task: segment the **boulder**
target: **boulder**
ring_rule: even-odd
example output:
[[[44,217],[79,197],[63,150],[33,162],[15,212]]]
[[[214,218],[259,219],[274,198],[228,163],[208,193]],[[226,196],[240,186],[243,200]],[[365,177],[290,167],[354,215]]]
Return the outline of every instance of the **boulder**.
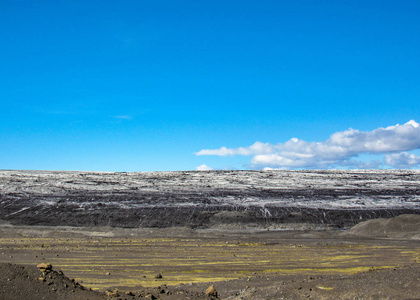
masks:
[[[119,291],[108,291],[110,290],[106,291],[107,298],[108,297],[118,297],[120,296],[118,292]]]
[[[215,286],[210,286],[206,289],[205,293],[209,296],[213,297],[217,297],[218,294],[215,288],[213,287]]]
[[[48,273],[49,272],[52,270],[52,265],[48,263],[41,263],[37,265],[37,267],[40,271]]]

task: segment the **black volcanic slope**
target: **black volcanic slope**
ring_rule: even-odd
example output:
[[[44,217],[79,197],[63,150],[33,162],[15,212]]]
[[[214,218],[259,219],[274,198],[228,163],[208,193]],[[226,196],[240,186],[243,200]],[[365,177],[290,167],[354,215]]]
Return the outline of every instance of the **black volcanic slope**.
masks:
[[[194,228],[214,228],[222,226],[236,228],[289,228],[302,223],[318,226],[348,227],[364,220],[381,217],[391,217],[405,213],[413,213],[420,214],[420,171],[370,170],[364,171],[217,171],[165,172],[130,173],[30,171],[5,171],[0,171],[0,219],[16,225],[87,226],[146,227],[188,226]]]

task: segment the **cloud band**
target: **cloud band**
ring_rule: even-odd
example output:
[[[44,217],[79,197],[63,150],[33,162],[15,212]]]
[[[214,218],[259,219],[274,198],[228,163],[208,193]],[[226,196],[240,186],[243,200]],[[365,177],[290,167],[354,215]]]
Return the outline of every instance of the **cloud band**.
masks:
[[[210,155],[225,156],[242,155],[253,156],[251,163],[254,167],[265,168],[263,167],[278,168],[327,168],[337,166],[360,167],[365,168],[378,167],[381,163],[377,161],[371,162],[357,162],[350,159],[362,154],[386,154],[384,163],[393,167],[413,167],[420,164],[420,157],[404,152],[419,149],[420,149],[420,126],[416,121],[411,120],[403,125],[398,124],[384,128],[379,128],[372,131],[362,131],[350,129],[332,134],[328,140],[321,142],[308,142],[294,138],[284,143],[274,144],[257,142],[248,147],[232,148],[222,147],[218,149],[204,149],[196,153],[196,155]]]

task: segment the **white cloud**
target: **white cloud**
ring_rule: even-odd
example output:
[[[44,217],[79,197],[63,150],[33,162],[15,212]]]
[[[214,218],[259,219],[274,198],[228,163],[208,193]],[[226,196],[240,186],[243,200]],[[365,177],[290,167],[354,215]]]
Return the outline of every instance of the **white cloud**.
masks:
[[[406,152],[402,152],[400,153],[394,153],[385,156],[385,160],[387,164],[396,168],[410,168],[420,164],[420,157],[417,156],[413,154],[410,154]]]
[[[348,152],[361,153],[379,153],[410,150],[420,148],[420,129],[419,124],[412,120],[402,125],[390,126],[386,128],[379,128],[370,132],[362,132],[357,130],[351,129],[342,132],[334,133],[327,142],[332,145],[336,145],[346,148]]]
[[[196,166],[196,170],[200,171],[204,171],[213,170],[213,168],[208,166],[204,164],[201,165],[197,167]]]
[[[196,153],[196,155],[215,155],[219,156],[240,155],[249,155],[267,153],[271,153],[273,150],[273,146],[268,143],[265,143],[257,142],[252,145],[248,147],[242,147],[234,149],[230,149],[225,147],[221,147],[220,149],[204,149]]]
[[[282,167],[284,168],[277,168],[265,167],[261,170],[265,171],[280,170],[287,170],[287,168]]]
[[[361,131],[354,129],[350,129],[340,132],[333,133],[328,140],[320,142],[306,142],[297,138],[293,138],[286,142],[273,145],[268,143],[257,142],[248,147],[232,148],[222,147],[218,149],[204,149],[196,153],[196,155],[216,155],[220,156],[239,155],[253,155],[251,162],[254,167],[259,168],[326,168],[338,166],[364,168],[372,168],[377,167],[382,163],[378,161],[368,162],[357,161],[350,159],[361,154],[382,154],[420,149],[420,127],[418,123],[412,120],[402,125],[396,125],[383,128],[379,128],[372,131]],[[391,166],[412,166],[419,164],[416,156],[407,154],[408,156],[401,155],[397,156],[388,155],[384,162]],[[402,162],[405,158],[405,164]]]

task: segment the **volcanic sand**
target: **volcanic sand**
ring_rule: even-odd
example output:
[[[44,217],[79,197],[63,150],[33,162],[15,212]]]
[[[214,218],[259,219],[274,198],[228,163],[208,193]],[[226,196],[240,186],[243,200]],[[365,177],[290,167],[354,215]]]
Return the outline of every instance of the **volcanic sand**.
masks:
[[[222,299],[277,299],[283,297],[287,299],[298,299],[310,296],[327,299],[360,297],[364,298],[416,299],[420,293],[420,243],[415,231],[410,237],[405,234],[396,234],[398,227],[393,222],[391,236],[384,236],[387,227],[377,228],[377,233],[370,231],[366,234],[367,225],[361,227],[359,235],[356,227],[349,231],[333,230],[270,231],[266,230],[195,230],[183,228],[149,229],[127,229],[103,227],[98,228],[12,226],[5,224],[0,227],[0,262],[34,266],[41,262],[50,262],[56,270],[62,270],[64,274],[87,288],[100,291],[117,287],[122,291],[140,292],[149,286],[152,292],[163,286],[173,293],[165,294],[155,293],[157,297],[164,298],[174,294],[179,299],[183,298],[176,291],[187,291],[182,293],[192,299],[205,298],[204,291],[212,283]],[[410,223],[418,222],[419,216],[401,216],[398,220]],[[163,278],[155,278],[160,273]]]

